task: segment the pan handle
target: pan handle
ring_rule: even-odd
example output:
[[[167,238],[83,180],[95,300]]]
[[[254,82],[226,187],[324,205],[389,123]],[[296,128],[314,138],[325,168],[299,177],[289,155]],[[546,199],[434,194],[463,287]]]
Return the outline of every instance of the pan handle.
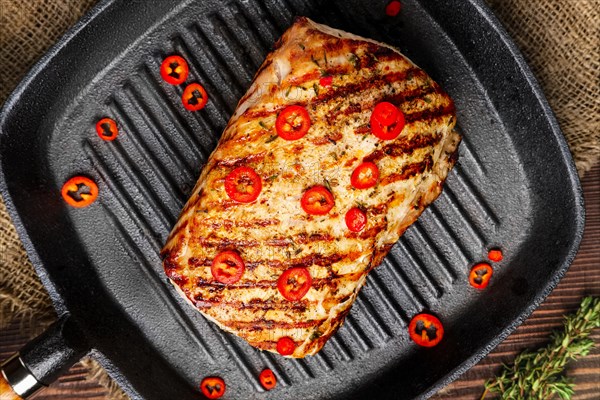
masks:
[[[6,400],[27,399],[40,389],[47,386],[65,372],[91,349],[69,315],[65,315],[49,327],[40,335],[29,342],[17,353],[4,362],[0,368],[0,400]]]

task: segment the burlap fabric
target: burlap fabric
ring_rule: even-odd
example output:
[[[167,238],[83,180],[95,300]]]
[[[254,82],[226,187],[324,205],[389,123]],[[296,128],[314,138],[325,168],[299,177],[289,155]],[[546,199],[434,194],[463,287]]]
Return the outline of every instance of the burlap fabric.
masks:
[[[567,139],[578,170],[581,177],[600,158],[600,0],[487,0],[520,48],[544,90],[546,96]]]
[[[488,0],[522,51],[540,82],[564,132],[581,176],[600,158],[600,0]],[[0,0],[0,103],[2,103],[30,67],[96,0]],[[56,318],[49,298],[31,266],[6,212],[4,205],[0,200],[0,330],[13,320],[18,320],[27,325],[26,331],[34,335]],[[125,398],[96,363],[88,360],[84,363],[90,368],[90,378],[110,388],[111,398]]]

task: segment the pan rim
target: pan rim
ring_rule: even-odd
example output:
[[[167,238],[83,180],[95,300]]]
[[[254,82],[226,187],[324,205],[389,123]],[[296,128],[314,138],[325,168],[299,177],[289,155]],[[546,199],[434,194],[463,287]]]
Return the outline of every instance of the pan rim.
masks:
[[[575,235],[571,240],[566,257],[549,280],[537,290],[532,302],[520,312],[518,316],[496,336],[482,348],[474,350],[471,356],[423,392],[420,398],[428,398],[472,367],[503,341],[536,310],[557,285],[568,269],[576,255],[582,240],[585,222],[585,212],[582,188],[565,138],[539,84],[516,45],[483,0],[469,0],[469,2],[486,21],[490,28],[498,35],[517,64],[520,72],[525,78],[540,107],[544,112],[544,119],[548,122],[562,156],[562,160],[571,183],[569,190],[573,195],[573,213],[576,217],[573,222]],[[46,67],[58,53],[94,19],[115,2],[110,0],[102,0],[60,38],[40,60],[32,67],[6,101],[0,113],[0,141],[9,134],[4,128],[21,96],[40,72],[44,71]],[[0,191],[17,232],[37,273],[48,291],[59,316],[68,313],[61,296],[50,277],[23,223],[14,203],[6,180],[2,158],[0,153]],[[90,354],[109,370],[112,378],[129,390],[133,389],[124,374],[120,373],[110,359],[94,349]]]

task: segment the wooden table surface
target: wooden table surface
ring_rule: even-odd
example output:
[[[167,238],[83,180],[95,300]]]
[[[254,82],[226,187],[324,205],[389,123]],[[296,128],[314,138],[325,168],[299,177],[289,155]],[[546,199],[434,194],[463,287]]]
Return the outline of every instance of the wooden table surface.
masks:
[[[555,290],[529,319],[484,359],[456,381],[436,394],[432,399],[477,399],[481,396],[484,381],[499,371],[501,363],[509,363],[522,349],[539,347],[547,342],[548,336],[552,329],[561,327],[562,316],[576,309],[582,296],[587,295],[600,296],[600,165],[596,165],[585,177],[582,182],[586,204],[586,225],[583,239],[578,255],[566,275]],[[104,388],[86,379],[85,369],[78,363],[65,375],[44,391],[34,397],[38,400],[69,400],[76,399],[103,400],[109,398]],[[573,399],[584,400],[600,399],[600,346],[598,346],[585,358],[570,364],[566,374],[576,382],[576,394]],[[4,359],[17,350],[26,342],[26,336],[20,333],[17,322],[0,332],[0,359]],[[592,337],[600,345],[600,329],[596,329]]]

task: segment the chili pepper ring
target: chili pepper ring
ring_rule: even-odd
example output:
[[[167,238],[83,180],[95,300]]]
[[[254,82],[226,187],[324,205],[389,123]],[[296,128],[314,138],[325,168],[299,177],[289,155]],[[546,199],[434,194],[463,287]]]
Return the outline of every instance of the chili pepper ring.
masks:
[[[99,192],[98,187],[94,181],[84,176],[75,176],[66,181],[61,190],[61,194],[65,202],[71,206],[77,208],[87,207],[95,201]]]

